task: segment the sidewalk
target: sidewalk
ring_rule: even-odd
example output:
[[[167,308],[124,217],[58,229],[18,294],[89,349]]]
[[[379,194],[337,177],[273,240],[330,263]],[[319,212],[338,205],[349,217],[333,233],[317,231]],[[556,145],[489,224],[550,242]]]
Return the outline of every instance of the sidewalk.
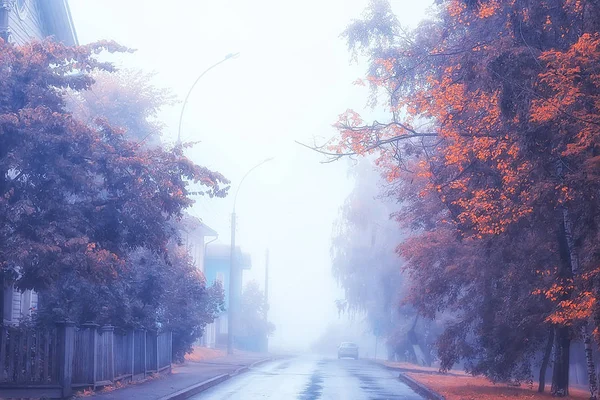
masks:
[[[171,374],[158,377],[145,382],[129,384],[121,388],[109,390],[81,398],[98,400],[113,400],[142,399],[153,400],[180,399],[199,392],[245,370],[254,364],[269,360],[271,356],[267,354],[249,353],[242,353],[198,362],[187,362],[181,365],[175,365]]]

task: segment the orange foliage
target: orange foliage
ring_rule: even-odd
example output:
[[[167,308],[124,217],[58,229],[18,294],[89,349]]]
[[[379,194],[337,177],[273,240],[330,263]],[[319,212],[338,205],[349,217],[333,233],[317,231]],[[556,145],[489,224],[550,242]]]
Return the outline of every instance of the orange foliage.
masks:
[[[600,57],[600,8],[596,3],[568,0],[558,3],[547,0],[524,5],[513,0],[440,0],[437,16],[408,35],[391,23],[391,35],[385,36],[380,28],[388,16],[360,25],[363,30],[359,46],[365,46],[363,38],[375,36],[367,49],[373,62],[368,80],[376,88],[373,98],[380,99],[382,93],[389,97],[384,107],[389,113],[388,122],[367,122],[352,109],[341,115],[335,126],[340,134],[327,146],[332,155],[377,155],[376,163],[389,182],[395,184],[397,197],[407,205],[398,218],[416,234],[398,248],[413,279],[419,283],[411,300],[433,315],[443,307],[460,309],[459,294],[492,276],[508,286],[521,284],[516,277],[528,275],[503,265],[487,268],[494,251],[497,264],[512,256],[511,249],[520,238],[530,245],[544,246],[543,250],[527,249],[512,261],[523,271],[545,270],[527,282],[525,296],[542,295],[539,315],[542,323],[568,325],[598,316],[597,289],[600,235],[598,231],[597,193],[600,189]],[[524,231],[531,229],[532,239]],[[394,43],[388,36],[399,37]],[[496,249],[495,244],[509,248]]]
[[[185,355],[185,361],[197,362],[222,357],[226,355],[222,350],[207,348],[206,347],[194,346],[191,353]]]
[[[511,120],[503,116],[500,87],[485,84],[484,77],[490,73],[485,64],[513,44],[510,15],[515,13],[528,23],[531,19],[531,10],[518,8],[513,0],[504,2],[493,0],[481,2],[471,11],[464,1],[450,0],[443,3],[442,13],[446,13],[455,24],[452,28],[460,35],[466,27],[472,31],[483,28],[489,18],[497,18],[498,33],[491,43],[480,41],[458,51],[447,35],[420,57],[416,49],[398,48],[397,53],[426,65],[418,73],[418,78],[408,90],[399,90],[398,66],[406,62],[397,57],[376,58],[374,62],[377,73],[367,78],[373,84],[387,91],[392,88],[394,93],[387,106],[391,111],[406,116],[399,122],[388,124],[366,124],[359,114],[350,109],[341,115],[336,125],[341,134],[327,148],[335,153],[367,155],[378,151],[377,165],[381,167],[389,183],[400,179],[403,165],[397,161],[398,150],[386,147],[387,143],[401,141],[405,138],[420,137],[415,121],[428,121],[432,134],[438,137],[440,145],[430,151],[429,162],[417,162],[415,173],[430,180],[426,190],[444,194],[443,198],[459,209],[454,221],[472,230],[474,237],[501,234],[509,226],[532,212],[536,194],[532,186],[531,170],[535,167],[523,153],[519,124],[525,123],[517,113]],[[543,124],[562,117],[562,124],[572,125],[575,118],[589,123],[580,124],[575,140],[567,144],[563,154],[567,155],[599,144],[600,109],[590,113],[589,105],[600,106],[600,74],[593,72],[600,57],[599,34],[584,34],[567,51],[549,50],[542,53],[538,59],[548,67],[537,76],[537,87],[550,93],[531,99],[530,123]],[[477,55],[466,59],[473,62],[473,71],[482,75],[479,88],[466,83],[464,60],[469,51]],[[482,183],[481,174],[465,173],[473,164],[486,164],[486,174],[495,178]],[[441,163],[449,171],[453,171],[454,178],[440,180],[431,168]],[[584,12],[580,1],[571,0],[564,4],[565,11],[576,14]],[[544,22],[549,28],[564,31],[569,27],[557,26],[548,13]],[[563,185],[559,190],[564,201],[569,199],[569,188]],[[430,61],[431,54],[448,56]],[[490,81],[497,78],[493,75],[486,78]],[[551,5],[542,4],[542,10]]]
[[[551,394],[547,392],[541,394],[536,392],[536,388],[523,385],[518,387],[501,384],[495,384],[482,377],[461,376],[434,374],[426,374],[410,372],[407,375],[444,396],[448,400],[487,400],[510,399],[524,399],[533,400],[552,399]],[[588,400],[589,394],[582,390],[570,389],[571,395],[562,398],[569,400]]]
[[[472,376],[461,371],[453,370],[447,373],[440,373],[438,368],[424,367],[407,363],[393,362],[383,362],[387,367],[395,369],[442,395],[448,400],[486,400],[509,399],[521,399],[538,400],[554,398],[548,393],[536,393],[537,381],[534,386],[525,384],[518,386],[512,386],[505,384],[496,384],[482,376]],[[590,396],[584,390],[570,389],[571,395],[563,398],[574,400],[587,400]]]
[[[600,60],[600,34],[586,34],[582,35],[576,43],[572,45],[568,51],[564,52],[554,50],[546,52],[539,58],[547,64],[546,72],[541,73],[539,79],[539,88],[548,94],[544,98],[533,100],[531,116],[533,122],[546,123],[555,121],[566,134],[571,129],[578,130],[575,140],[568,144],[563,152],[565,156],[576,155],[594,148],[600,144],[600,73],[595,71]]]

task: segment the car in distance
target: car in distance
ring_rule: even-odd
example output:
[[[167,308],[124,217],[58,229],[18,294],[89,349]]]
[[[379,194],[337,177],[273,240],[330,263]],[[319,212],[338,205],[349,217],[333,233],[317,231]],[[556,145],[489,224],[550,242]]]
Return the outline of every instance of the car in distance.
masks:
[[[356,360],[359,358],[358,347],[355,343],[349,342],[342,342],[338,348],[338,359],[340,359],[344,357],[354,358]]]

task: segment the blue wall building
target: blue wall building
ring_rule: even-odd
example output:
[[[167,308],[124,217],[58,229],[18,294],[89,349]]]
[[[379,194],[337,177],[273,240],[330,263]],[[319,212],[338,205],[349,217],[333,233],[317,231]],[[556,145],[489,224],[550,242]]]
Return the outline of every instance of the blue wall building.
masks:
[[[222,284],[225,295],[225,308],[229,310],[230,256],[230,245],[213,244],[209,244],[206,249],[204,260],[204,274],[206,281],[208,287],[218,281]],[[205,336],[206,340],[205,343],[210,347],[221,347],[226,346],[227,340],[227,310],[213,323],[206,327]],[[251,269],[251,258],[249,254],[243,253],[239,247],[235,248],[235,264],[238,275],[237,281],[238,285],[234,290],[233,300],[238,304],[241,296],[242,288],[242,279],[243,271]]]

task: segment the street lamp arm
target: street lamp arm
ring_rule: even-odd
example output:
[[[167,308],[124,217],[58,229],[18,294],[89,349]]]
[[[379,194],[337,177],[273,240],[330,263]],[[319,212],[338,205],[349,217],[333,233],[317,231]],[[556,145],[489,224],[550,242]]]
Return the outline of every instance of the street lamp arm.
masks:
[[[264,160],[253,167],[245,174],[241,180],[239,185],[238,186],[234,197],[233,212],[235,213],[236,204],[239,191],[244,181],[249,174],[254,170],[266,163],[273,160],[273,158],[272,157]]]
[[[185,109],[189,98],[192,92],[196,85],[201,79],[204,75],[217,66],[230,59],[238,56],[240,53],[227,54],[223,59],[209,67],[198,76],[190,88],[184,100],[181,111],[179,120],[178,131],[177,144],[181,144],[181,134],[182,122]]]

